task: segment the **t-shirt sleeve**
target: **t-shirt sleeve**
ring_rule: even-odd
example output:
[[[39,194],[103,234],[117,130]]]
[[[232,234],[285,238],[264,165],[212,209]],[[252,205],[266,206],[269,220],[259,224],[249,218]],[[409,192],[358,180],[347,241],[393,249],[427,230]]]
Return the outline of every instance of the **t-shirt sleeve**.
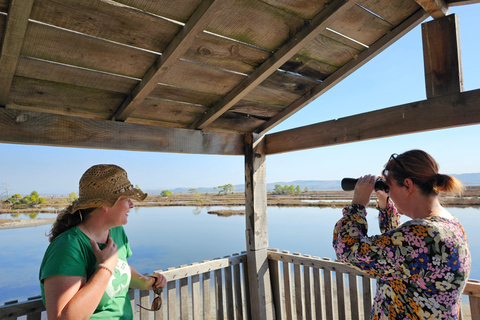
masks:
[[[48,248],[45,254],[40,271],[40,281],[43,281],[45,278],[58,275],[79,276],[87,278],[88,269],[87,271],[88,262],[90,259],[86,251],[88,249],[81,244],[81,240],[74,236],[70,235],[65,237],[59,237],[52,242]]]

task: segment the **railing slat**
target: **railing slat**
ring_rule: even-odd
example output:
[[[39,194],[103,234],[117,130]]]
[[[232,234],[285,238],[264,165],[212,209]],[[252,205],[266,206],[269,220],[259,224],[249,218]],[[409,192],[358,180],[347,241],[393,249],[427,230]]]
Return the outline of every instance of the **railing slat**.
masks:
[[[326,319],[329,320],[334,320],[333,308],[333,297],[332,282],[332,278],[331,271],[326,269],[324,269],[324,277],[325,299],[325,303]]]
[[[246,260],[246,252],[242,252],[243,255],[244,253],[244,260],[243,258],[242,268],[244,273],[244,277],[245,297],[245,302],[246,310],[245,319],[249,320],[250,318],[251,320],[251,309],[250,294],[249,283],[248,278],[249,280],[249,275]]]
[[[370,319],[370,315],[372,306],[372,285],[371,278],[370,278],[366,276],[362,276],[362,280],[363,298],[363,305],[364,319]]]
[[[345,292],[344,277],[344,273],[337,271],[336,274],[336,283],[337,299],[338,315],[338,319],[341,320],[346,320],[345,303]]]
[[[209,320],[211,316],[211,303],[210,299],[211,295],[211,292],[210,287],[211,289],[210,279],[211,275],[210,272],[205,272],[207,273],[203,273],[202,279],[203,277],[203,319],[205,320]]]
[[[304,267],[304,284],[305,304],[305,319],[308,320],[312,320],[312,308],[311,289],[310,268],[311,267],[305,266]]]
[[[359,305],[359,292],[357,276],[353,275],[354,274],[349,274],[348,277],[349,281],[349,285],[350,307],[350,311],[351,319],[354,320],[360,320]]]
[[[283,265],[283,273],[284,283],[285,305],[285,316],[287,320],[293,320],[293,305],[292,300],[291,279],[291,273],[290,264],[284,260]]]
[[[321,295],[322,289],[322,283],[321,278],[320,269],[316,268],[312,268],[313,274],[314,287],[315,309],[315,319],[318,320],[323,320],[322,303],[322,293]]]
[[[189,318],[189,312],[188,291],[188,278],[183,278],[179,280],[180,292],[180,319],[183,320],[188,320]]]
[[[241,274],[240,268],[240,264],[237,264],[233,266],[234,287],[235,301],[235,309],[236,319],[238,320],[242,320],[244,319],[242,297]]]
[[[143,306],[148,309],[149,307],[150,309],[150,292],[147,290],[140,290],[139,292],[140,302],[139,302],[141,306]],[[140,308],[140,320],[144,320],[149,319],[149,311],[142,308]]]
[[[216,319],[224,319],[223,300],[222,270],[220,269],[214,271],[215,289],[215,293],[216,315]]]
[[[279,272],[279,268],[280,263],[279,261],[269,260],[269,268],[271,279],[273,279],[272,284],[272,289],[275,307],[276,320],[277,319],[283,319],[283,302],[281,290],[280,286],[281,280]]]
[[[192,318],[194,320],[201,320],[200,315],[200,307],[201,303],[200,296],[200,279],[199,275],[193,275],[192,278],[192,309],[193,307]]]
[[[226,303],[226,307],[227,319],[230,320],[234,320],[234,307],[233,290],[233,286],[232,269],[230,265],[229,267],[228,267],[224,269],[225,277],[225,289]]]
[[[168,319],[176,319],[176,281],[169,281],[167,284],[167,292],[168,308],[167,312],[168,316]]]
[[[301,265],[295,263],[294,268],[294,273],[295,295],[295,300],[296,320],[300,320],[304,319],[303,314],[302,287],[303,289],[302,278]],[[294,255],[295,255],[299,253],[294,253]]]

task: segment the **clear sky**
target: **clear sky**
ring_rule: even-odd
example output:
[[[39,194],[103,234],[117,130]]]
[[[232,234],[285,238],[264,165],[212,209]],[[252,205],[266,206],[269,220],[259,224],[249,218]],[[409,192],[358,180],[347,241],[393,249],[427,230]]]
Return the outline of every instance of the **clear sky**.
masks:
[[[10,194],[17,193],[25,194],[35,190],[42,194],[78,191],[78,181],[84,171],[94,164],[112,163],[125,167],[132,183],[137,184],[143,189],[160,189],[212,187],[229,183],[234,184],[244,184],[244,158],[240,156],[221,156],[117,151],[0,144],[0,197],[5,197],[5,184]],[[419,148],[428,152],[440,163],[440,172],[455,174],[480,172],[480,125],[470,126],[380,139],[275,155],[267,156],[267,182],[287,182],[295,180],[339,180],[344,177],[357,177],[366,173],[379,174],[391,154]],[[270,133],[425,99],[425,92],[421,30],[419,26],[322,96],[273,129]],[[480,40],[480,3],[450,8],[450,12],[459,15],[460,33],[465,92],[480,88]]]

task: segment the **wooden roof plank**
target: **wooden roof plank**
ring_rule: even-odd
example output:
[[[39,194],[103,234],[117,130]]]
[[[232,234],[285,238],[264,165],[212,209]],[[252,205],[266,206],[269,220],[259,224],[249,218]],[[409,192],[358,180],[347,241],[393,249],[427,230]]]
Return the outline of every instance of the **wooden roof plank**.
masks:
[[[18,105],[37,106],[39,111],[46,107],[50,107],[54,109],[58,109],[61,114],[65,110],[81,110],[82,112],[103,113],[112,113],[117,105],[124,99],[124,94],[71,85],[20,77],[14,77],[10,98],[7,108],[13,103]],[[52,109],[47,112],[52,112]]]
[[[272,6],[260,0],[223,0],[219,6],[214,19],[211,20],[207,28],[207,31],[254,46],[271,51],[275,51],[286,42],[295,34],[305,26],[306,21],[298,16],[291,13]]]
[[[172,101],[168,101],[155,99],[150,99],[146,98],[142,103],[131,115],[132,117],[139,118],[144,118],[147,114],[149,119],[158,121],[173,122],[177,122],[183,125],[188,126],[197,117],[205,112],[207,108],[203,106],[177,103]]]
[[[244,136],[240,134],[217,133],[173,128],[166,128],[113,121],[64,116],[45,113],[29,112],[0,108],[0,143],[14,143],[70,147],[143,151],[206,154],[243,155]]]
[[[142,79],[142,80],[118,109],[111,120],[119,120],[124,121],[140,104],[144,100],[167,73],[170,68],[182,57],[194,41],[196,36],[203,31],[212,17],[219,0],[206,0],[201,3],[197,9],[189,19],[185,25],[175,37],[163,53],[161,57],[151,67]]]
[[[420,9],[420,7],[415,1],[409,0],[397,0],[393,1],[373,0],[359,0],[357,3],[368,10],[377,15],[392,25],[397,26],[414,13]]]
[[[264,134],[278,124],[298,111],[312,101],[320,96],[349,75],[366,63],[393,43],[414,28],[428,17],[428,14],[422,9],[420,9],[396,28],[394,29],[360,54],[356,59],[353,59],[309,92],[293,103],[287,108],[276,116],[268,121],[256,130],[257,133]]]
[[[99,1],[91,0],[78,1],[74,0],[36,0],[31,15],[31,19],[91,36],[109,40],[132,46],[157,52],[162,52],[182,27],[178,24],[147,13],[141,10],[108,0]]]
[[[208,106],[212,104],[221,98],[221,94],[208,93],[196,90],[186,88],[163,84],[158,84],[147,98],[152,98],[168,100],[202,105],[204,106]]]
[[[140,9],[141,10],[151,13],[177,21],[182,22],[186,22],[197,8],[201,4],[202,0],[184,0],[180,1],[176,0],[154,0],[156,1],[148,0],[114,0],[117,2]]]
[[[316,60],[300,54],[296,54],[284,64],[279,69],[299,74],[312,79],[319,80],[323,80],[333,73],[339,69],[338,67]]]
[[[90,88],[128,94],[139,81],[139,80],[132,78],[118,76],[111,74],[99,72],[82,68],[78,68],[62,64],[53,63],[48,61],[24,57],[20,57],[16,72],[16,76],[36,79]]]
[[[369,46],[391,30],[394,26],[388,22],[373,14],[364,8],[358,5],[354,5],[345,14],[341,16],[328,26],[328,28],[345,36],[353,41],[357,41],[366,46]]]
[[[183,58],[187,60],[210,66],[240,73],[249,74],[254,71],[256,67],[265,61],[271,54],[271,52],[228,39],[217,36],[205,32],[200,34],[196,40],[186,52]]]
[[[452,94],[370,112],[285,131],[266,135],[266,144],[267,154],[275,154],[290,151],[300,150],[341,144],[411,133],[476,124],[480,124],[480,113],[477,108],[480,103],[480,90]]]
[[[162,78],[160,83],[169,85],[180,88],[184,88],[201,92],[212,94],[224,95],[234,88],[237,84],[243,80],[246,76],[241,74],[229,72],[223,70],[202,65],[186,61],[180,60],[170,67],[168,71],[168,76]],[[153,90],[157,86],[156,82]]]
[[[448,14],[448,4],[444,1],[446,0],[415,0],[416,4],[417,3],[428,13],[435,19],[439,18],[444,17]]]
[[[312,19],[316,15],[328,5],[328,0],[313,1],[309,0],[261,0],[273,6],[289,12],[291,12],[305,19]]]
[[[28,25],[24,44],[20,53],[27,57],[31,57],[99,71],[131,77],[140,79],[148,69],[156,60],[158,55],[153,53],[92,37],[31,21]]]
[[[34,0],[11,0],[9,8],[0,56],[0,106],[4,106],[7,104],[10,91],[19,56],[24,40],[26,32],[28,21]]]
[[[193,124],[190,128],[202,129],[206,127],[222,114],[244,97],[259,84],[274,72],[294,55],[321,31],[342,13],[353,5],[353,1],[343,0],[335,0],[314,18],[311,22],[302,29],[285,44],[281,47],[269,58],[244,80],[210,109],[204,117]]]

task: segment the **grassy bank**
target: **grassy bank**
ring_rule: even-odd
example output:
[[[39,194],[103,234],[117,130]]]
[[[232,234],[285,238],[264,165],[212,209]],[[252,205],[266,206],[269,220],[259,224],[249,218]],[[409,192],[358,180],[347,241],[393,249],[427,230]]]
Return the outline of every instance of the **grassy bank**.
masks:
[[[168,197],[163,197],[160,195],[149,195],[144,202],[136,203],[136,206],[146,207],[165,206],[200,206],[204,207],[223,206],[229,207],[236,206],[244,206],[245,202],[244,193],[216,194],[175,194]],[[267,193],[267,206],[303,206],[326,207],[340,207],[350,203],[353,193],[352,191],[310,191],[299,194],[289,195],[279,195],[271,193]],[[69,204],[66,197],[53,197],[51,198],[46,198],[46,203],[35,207],[19,206],[15,208],[7,204],[3,203],[0,209],[0,213],[38,213],[40,212],[57,213]],[[440,199],[445,206],[480,206],[480,186],[467,187],[462,197],[452,197],[446,194],[441,194]],[[375,194],[370,198],[375,199]]]

